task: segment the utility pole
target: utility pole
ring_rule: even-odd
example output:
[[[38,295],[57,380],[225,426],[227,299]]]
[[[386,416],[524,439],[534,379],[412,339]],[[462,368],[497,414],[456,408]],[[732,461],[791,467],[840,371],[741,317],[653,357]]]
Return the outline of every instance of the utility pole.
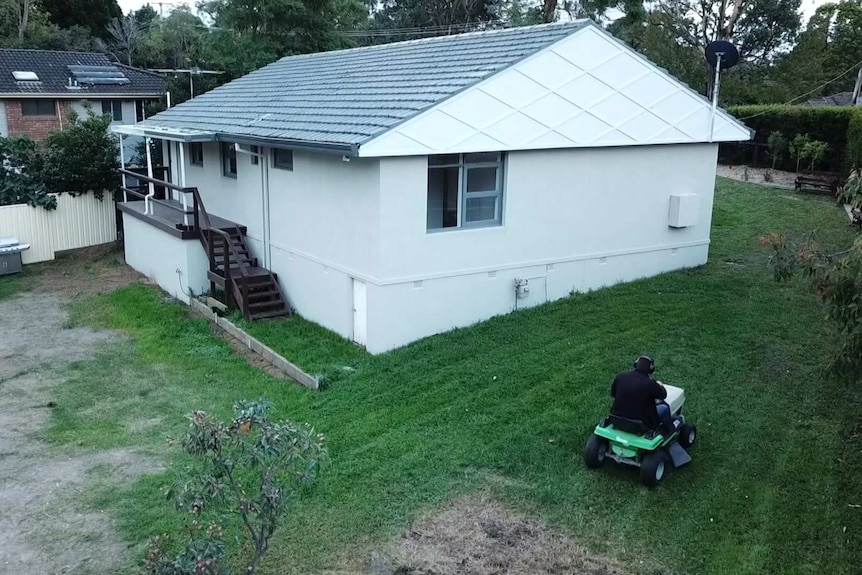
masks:
[[[854,106],[860,105],[860,88],[862,88],[862,66],[860,66],[853,92],[852,102],[851,105]]]

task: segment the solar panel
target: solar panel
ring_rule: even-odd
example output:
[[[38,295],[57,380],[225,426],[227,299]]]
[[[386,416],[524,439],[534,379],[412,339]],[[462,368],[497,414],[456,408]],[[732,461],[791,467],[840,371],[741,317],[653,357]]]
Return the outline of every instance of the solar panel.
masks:
[[[38,75],[31,71],[13,71],[12,74],[16,81],[39,81]]]
[[[116,66],[99,66],[69,65],[68,68],[73,77],[79,84],[102,85],[125,85],[131,82],[125,75],[121,69]]]

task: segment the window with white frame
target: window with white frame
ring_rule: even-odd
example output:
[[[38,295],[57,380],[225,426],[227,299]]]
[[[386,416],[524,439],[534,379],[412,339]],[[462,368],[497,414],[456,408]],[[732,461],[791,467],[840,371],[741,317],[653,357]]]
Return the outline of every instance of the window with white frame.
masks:
[[[495,152],[481,153],[428,156],[427,227],[428,231],[455,228],[464,228],[502,225],[504,154]]]
[[[111,115],[113,120],[119,122],[123,121],[122,101],[118,100],[102,100],[102,111],[103,115]]]
[[[250,146],[250,160],[252,165],[259,165],[259,160],[260,148],[257,146]]]
[[[237,158],[235,144],[222,141],[221,146],[223,176],[233,178],[237,178]]]

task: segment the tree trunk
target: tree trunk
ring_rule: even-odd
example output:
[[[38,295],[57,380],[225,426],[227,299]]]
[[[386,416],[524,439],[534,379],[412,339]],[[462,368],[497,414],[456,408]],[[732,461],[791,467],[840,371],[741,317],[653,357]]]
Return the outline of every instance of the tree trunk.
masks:
[[[17,0],[16,7],[18,14],[18,38],[19,44],[23,44],[25,34],[28,26],[30,5],[31,5],[31,0]]]
[[[548,23],[553,22],[557,5],[557,0],[543,0],[542,23]]]

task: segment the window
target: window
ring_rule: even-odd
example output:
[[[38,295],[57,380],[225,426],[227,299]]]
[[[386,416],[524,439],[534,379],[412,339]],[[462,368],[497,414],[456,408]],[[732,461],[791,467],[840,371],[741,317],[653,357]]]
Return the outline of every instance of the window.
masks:
[[[122,101],[118,100],[102,100],[102,115],[112,115],[114,121],[120,122],[123,120]]]
[[[250,153],[251,151],[250,157],[252,165],[259,165],[259,159],[258,154],[260,154],[260,148],[257,146],[250,146]]]
[[[237,159],[235,146],[232,143],[222,142],[221,147],[223,174],[225,177],[237,178]]]
[[[193,142],[189,144],[190,162],[191,165],[199,166],[203,166],[203,142]]]
[[[293,155],[292,150],[273,148],[272,152],[273,166],[276,168],[292,171],[293,169]]]
[[[22,116],[55,116],[56,112],[56,100],[51,100],[39,99],[37,100],[26,100],[22,101]]]
[[[503,180],[503,154],[493,153],[457,154],[432,156],[428,157],[427,230],[502,225]]]

